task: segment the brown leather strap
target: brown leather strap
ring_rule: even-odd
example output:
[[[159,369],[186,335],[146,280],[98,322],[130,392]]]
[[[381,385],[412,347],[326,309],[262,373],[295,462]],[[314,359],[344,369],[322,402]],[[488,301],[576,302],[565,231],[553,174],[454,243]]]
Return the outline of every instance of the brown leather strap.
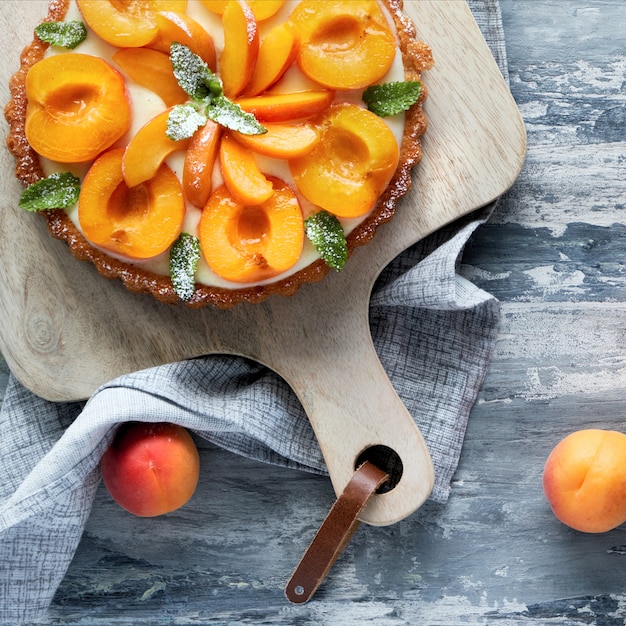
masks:
[[[386,473],[366,460],[357,470],[333,506],[295,570],[286,586],[285,593],[287,599],[293,603],[305,603],[312,597],[339,556],[343,551],[359,525],[358,515],[369,499],[388,478]]]

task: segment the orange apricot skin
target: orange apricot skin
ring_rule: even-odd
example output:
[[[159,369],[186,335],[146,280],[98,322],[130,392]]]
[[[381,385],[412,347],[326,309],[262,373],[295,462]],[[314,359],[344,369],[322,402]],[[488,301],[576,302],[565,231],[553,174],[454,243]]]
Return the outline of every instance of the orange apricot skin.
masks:
[[[288,124],[266,123],[264,126],[268,132],[263,134],[249,135],[233,131],[231,134],[234,139],[254,152],[269,157],[287,160],[305,155],[313,149],[320,139],[320,133],[314,125],[308,122],[296,124]]]
[[[162,11],[171,11],[184,14],[187,4],[187,0],[132,0],[124,2],[119,2],[111,0],[77,0],[78,7],[85,21],[98,36],[105,41],[117,47],[139,47],[147,45],[158,35],[158,25],[155,14]]]
[[[243,110],[253,114],[261,122],[280,122],[291,121],[311,117],[324,111],[332,104],[335,95],[334,91],[319,89],[288,93],[273,93],[269,92],[258,96],[237,98],[236,102]]]
[[[250,150],[235,140],[228,134],[224,134],[220,143],[219,152],[220,167],[225,184],[236,201],[244,205],[251,205],[260,204],[269,199],[273,192],[273,187],[271,182],[260,170],[256,163],[254,155]]]
[[[626,434],[598,429],[587,429],[574,432],[566,437],[554,447],[545,464],[543,475],[543,490],[556,518],[569,527],[585,533],[604,533],[626,522]]]
[[[289,161],[290,169],[299,192],[309,201],[341,218],[353,218],[362,216],[370,211],[396,171],[399,160],[399,149],[394,135],[385,123],[374,114],[356,105],[343,103],[334,105],[316,121],[321,134],[320,140],[312,150],[303,156]]]
[[[112,59],[126,75],[139,84],[151,90],[162,99],[166,107],[184,103],[189,99],[187,94],[180,86],[173,74],[171,62],[168,55],[163,52],[148,48],[123,48],[113,54]]]
[[[304,221],[296,195],[284,181],[273,179],[274,194],[265,202],[255,206],[244,206],[236,201],[225,186],[218,187],[212,194],[202,213],[199,228],[199,236],[203,255],[208,265],[218,276],[235,283],[251,283],[265,280],[278,275],[292,267],[301,256],[304,240]]]
[[[25,129],[27,139],[32,148],[40,155],[51,160],[66,163],[79,163],[91,160],[123,137],[130,127],[132,120],[131,104],[122,75],[104,60],[90,55],[78,54],[65,54],[48,57],[38,62],[31,68],[26,78],[25,88],[28,100]]]
[[[352,89],[363,88],[382,79],[392,65],[396,52],[396,40],[383,13],[375,0],[303,0],[294,10],[290,19],[300,39],[300,44],[297,62],[304,74],[321,85],[334,89]]]
[[[284,4],[286,0],[248,0],[248,3],[257,21],[263,21],[273,16]],[[227,5],[232,0],[202,0],[205,7],[214,13],[222,15]]]
[[[271,29],[260,44],[258,59],[253,74],[245,92],[248,96],[258,95],[272,86],[280,79],[296,59],[298,51],[298,40],[290,23],[284,22]]]
[[[189,16],[171,11],[163,11],[155,15],[158,31],[156,38],[150,42],[149,47],[165,53],[169,55],[171,44],[175,42],[185,45],[194,53],[201,57],[213,72],[216,68],[216,51],[212,37],[199,23]]]
[[[183,506],[195,492],[199,477],[200,462],[198,450],[189,432],[181,426],[169,423],[154,423],[128,422],[120,426],[111,445],[104,454],[101,461],[101,472],[105,486],[115,501],[123,508],[136,516],[153,517],[171,512]]]
[[[173,140],[166,135],[168,117],[172,109],[166,109],[144,124],[126,146],[122,163],[122,170],[126,184],[130,187],[136,186],[152,178],[166,158],[176,151],[181,151],[186,149],[189,139]]]
[[[230,98],[235,98],[243,91],[251,79],[255,68],[259,52],[259,35],[256,20],[248,4],[243,0],[233,0],[226,5],[222,18],[224,37],[224,46],[219,61],[219,71],[223,84],[224,94]]]
[[[208,119],[206,124],[196,131],[194,135],[190,138],[187,146],[183,168],[183,189],[187,200],[196,207],[203,208],[207,201],[212,189],[212,178],[213,170],[218,154],[222,129],[220,125]]]
[[[78,219],[85,238],[94,245],[110,252],[135,260],[150,259],[166,251],[180,234],[185,214],[185,203],[181,185],[176,175],[166,164],[162,164],[153,178],[130,189],[126,184],[122,170],[124,147],[107,151],[92,164],[83,181],[78,202]]]

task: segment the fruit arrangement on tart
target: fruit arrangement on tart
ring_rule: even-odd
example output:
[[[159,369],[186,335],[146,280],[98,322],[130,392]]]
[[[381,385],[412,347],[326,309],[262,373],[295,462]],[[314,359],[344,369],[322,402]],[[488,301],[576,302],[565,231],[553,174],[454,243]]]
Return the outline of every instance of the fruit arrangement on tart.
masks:
[[[427,127],[422,105],[426,95],[420,75],[433,64],[429,47],[416,39],[413,25],[402,11],[402,0],[127,0],[53,0],[11,81],[11,99],[4,111],[10,126],[8,145],[16,160],[16,176],[26,186],[19,206],[44,214],[53,235],[66,241],[75,257],[92,262],[103,276],[121,279],[129,290],[150,293],[160,301],[198,307],[210,304],[225,308],[242,301],[258,302],[273,294],[291,295],[304,283],[322,279],[330,269],[341,270],[354,247],[368,242],[379,225],[392,217],[398,200],[411,186],[411,171],[421,158],[420,139]]]

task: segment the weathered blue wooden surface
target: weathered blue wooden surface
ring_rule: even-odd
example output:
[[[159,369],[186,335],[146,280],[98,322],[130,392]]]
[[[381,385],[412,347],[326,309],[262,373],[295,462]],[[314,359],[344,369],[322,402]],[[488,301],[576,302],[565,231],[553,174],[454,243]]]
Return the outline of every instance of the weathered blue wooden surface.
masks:
[[[573,624],[626,624],[626,527],[601,535],[582,535],[559,524],[552,515],[540,489],[543,464],[551,448],[567,433],[586,426],[626,430],[626,76],[625,0],[501,0],[513,92],[528,126],[528,162],[514,188],[506,195],[490,224],[478,231],[465,252],[462,273],[503,301],[503,320],[493,362],[471,419],[451,498],[445,506],[427,505],[408,519],[387,528],[362,527],[312,602],[296,608],[283,600],[283,586],[334,498],[328,480],[247,461],[202,443],[203,474],[197,494],[184,510],[162,519],[136,519],[120,510],[101,489],[79,551],[57,595],[47,624],[342,624]],[[7,370],[0,367],[0,387],[4,388]]]

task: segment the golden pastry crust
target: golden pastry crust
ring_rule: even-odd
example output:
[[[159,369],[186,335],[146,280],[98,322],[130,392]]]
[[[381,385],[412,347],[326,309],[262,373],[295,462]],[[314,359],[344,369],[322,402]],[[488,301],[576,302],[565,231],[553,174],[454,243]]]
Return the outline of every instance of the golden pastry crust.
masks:
[[[92,263],[100,274],[108,279],[119,279],[130,292],[150,294],[162,303],[181,304],[169,277],[151,272],[112,257],[91,245],[63,210],[59,209],[41,213],[47,220],[48,228],[53,236],[66,242],[72,254],[78,259]],[[358,246],[366,244],[371,240],[379,226],[393,218],[398,200],[411,188],[411,171],[422,159],[421,137],[426,132],[427,122],[422,105],[428,94],[424,85],[419,100],[406,113],[399,163],[394,175],[372,211],[347,237],[349,255]],[[20,57],[20,68],[12,77],[9,84],[11,98],[4,111],[10,130],[6,144],[16,160],[15,175],[25,187],[45,177],[38,156],[29,145],[25,135],[27,100],[25,89],[25,79],[30,68],[43,57],[48,45],[36,38],[25,47]],[[291,296],[304,284],[323,280],[330,268],[321,258],[296,273],[268,284],[230,289],[205,285],[197,283],[195,292],[191,299],[184,302],[186,306],[196,308],[211,305],[226,309],[241,302],[258,303],[275,294]],[[393,19],[400,44],[406,80],[421,80],[421,73],[433,65],[432,53],[428,45],[416,39],[415,25],[403,12],[403,0],[382,0]],[[43,21],[63,21],[69,7],[69,0],[50,0],[48,14]]]

